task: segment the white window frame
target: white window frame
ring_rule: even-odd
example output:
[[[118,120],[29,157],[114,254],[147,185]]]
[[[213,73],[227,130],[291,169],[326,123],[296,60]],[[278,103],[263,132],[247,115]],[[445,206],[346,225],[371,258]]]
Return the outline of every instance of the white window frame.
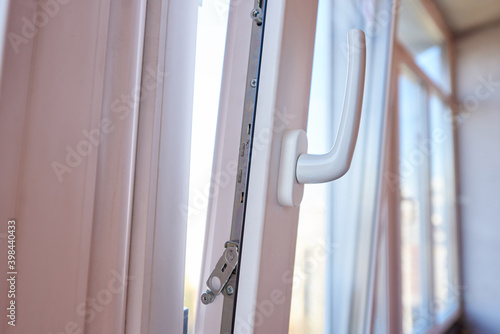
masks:
[[[294,1],[277,0],[268,2],[267,7],[254,139],[258,144],[253,146],[245,224],[245,235],[242,254],[238,297],[235,319],[235,333],[288,333],[295,249],[299,209],[279,206],[277,199],[277,181],[282,134],[288,129],[306,129],[308,110],[317,14],[317,0],[307,1]],[[238,155],[240,132],[242,103],[245,87],[233,83],[245,82],[248,60],[248,49],[252,20],[248,17],[253,5],[252,1],[236,2],[230,8],[219,112],[212,175],[233,171],[231,164]],[[235,181],[234,176],[226,187],[211,186],[214,194],[209,203],[203,265],[200,280],[200,292],[206,289],[206,281],[223,251],[230,230]],[[210,306],[198,303],[195,327],[195,333],[219,334],[223,299],[221,294]],[[267,312],[260,307],[264,304],[270,305]],[[286,122],[282,122],[283,115],[287,115]]]
[[[173,0],[123,2],[107,0],[97,2],[61,1],[45,2],[30,0],[3,3],[9,10],[6,25],[0,19],[1,28],[22,44],[16,45],[8,36],[4,38],[3,67],[0,79],[0,135],[4,160],[0,175],[0,212],[22,222],[21,238],[27,247],[17,251],[22,260],[23,286],[27,289],[17,302],[22,305],[16,329],[22,332],[149,333],[171,332],[182,333],[184,320],[183,296],[186,219],[183,210],[188,204],[189,151],[195,56],[197,1]],[[64,166],[65,144],[80,155],[76,165]],[[60,174],[50,166],[55,162],[63,162],[64,173]],[[6,288],[7,281],[2,280],[0,288]],[[9,332],[5,320],[0,326]],[[45,307],[55,297],[58,302]],[[26,34],[25,29],[34,29],[34,33]]]

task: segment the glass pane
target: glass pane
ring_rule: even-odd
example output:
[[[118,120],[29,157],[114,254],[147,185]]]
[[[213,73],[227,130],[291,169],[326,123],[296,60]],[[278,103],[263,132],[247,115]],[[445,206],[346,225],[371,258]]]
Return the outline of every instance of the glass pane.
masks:
[[[429,77],[438,84],[446,91],[450,91],[449,76],[449,70],[447,54],[447,50],[444,37],[439,29],[425,9],[420,1],[414,0],[402,0],[401,4],[398,22],[398,30],[397,34],[399,42],[407,49],[414,58],[416,62]]]
[[[193,113],[193,122],[191,148],[191,160],[188,217],[186,255],[184,305],[189,308],[189,316],[188,333],[193,333],[196,307],[200,294],[198,290],[204,241],[207,210],[210,194],[211,173],[219,100],[225,44],[229,4],[229,0],[204,0],[203,5],[199,7],[198,16],[195,75],[195,83]]]
[[[361,333],[367,325],[365,321],[369,296],[370,268],[377,203],[378,179],[385,109],[386,76],[388,67],[392,10],[392,0],[357,0],[348,2],[339,0],[319,0],[319,5],[308,126],[309,152],[318,154],[327,152],[332,146],[339,122],[345,90],[347,66],[347,32],[355,27],[366,32],[368,53],[363,115],[354,158],[349,172],[342,178],[326,185],[306,185],[300,212],[291,318],[290,323],[290,333]]]
[[[304,195],[300,208],[298,234],[296,251],[289,334],[311,333],[324,333],[325,313],[325,295],[324,290],[327,264],[326,233],[326,207],[327,186],[323,184],[306,185]],[[319,0],[319,5],[314,60],[307,133],[308,137],[308,152],[319,154],[327,151],[331,142],[327,139],[329,127],[325,121],[330,119],[329,101],[325,98],[328,94],[331,67],[329,59],[330,42],[328,29],[330,1]]]
[[[1,1],[0,4],[0,79],[1,77],[2,70],[3,64],[3,59],[4,49],[5,47],[9,47],[11,46],[7,39],[6,40],[7,31],[6,33],[7,25],[7,20],[9,5],[10,0],[6,0],[8,1]]]
[[[452,256],[456,246],[454,229],[456,224],[455,215],[455,197],[453,139],[452,125],[449,108],[433,93],[430,100],[430,118],[431,140],[431,210],[433,254],[434,310],[438,323],[443,322],[449,314],[457,309],[459,301],[459,292],[456,285],[457,281],[454,272],[454,264]]]
[[[432,323],[432,317],[428,317],[426,282],[426,258],[427,246],[426,229],[428,218],[428,210],[427,206],[428,196],[428,181],[427,170],[428,162],[425,144],[427,140],[426,107],[426,96],[425,89],[414,75],[403,67],[399,80],[399,105],[400,185],[401,257],[403,324],[403,333],[418,333],[428,328]]]
[[[300,219],[303,223],[299,227],[295,262],[291,312],[289,334],[314,333],[324,333],[325,313],[325,294],[323,289],[325,285],[327,255],[329,250],[326,244],[325,233],[326,222],[325,205],[326,185],[314,185],[306,187],[303,200],[301,204]],[[309,125],[309,129],[314,128]]]

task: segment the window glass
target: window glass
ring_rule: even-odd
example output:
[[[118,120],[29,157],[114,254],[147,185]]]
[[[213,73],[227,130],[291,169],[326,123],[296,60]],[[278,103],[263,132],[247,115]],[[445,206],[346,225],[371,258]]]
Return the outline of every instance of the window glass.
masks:
[[[5,0],[0,2],[0,79],[1,77],[3,64],[3,60],[4,48],[10,46],[10,44],[6,38],[5,38],[7,33],[6,31],[7,27],[7,23],[9,4],[10,0]],[[1,84],[1,79],[0,81],[0,86]]]
[[[211,173],[222,73],[229,5],[229,0],[204,0],[203,5],[199,7],[198,18],[193,109],[193,122],[191,146],[191,158],[190,181],[187,232],[184,304],[189,310],[188,333],[193,333],[196,308],[200,295],[198,287],[201,268],[207,211],[210,193]]]
[[[426,228],[428,218],[427,195],[428,191],[427,156],[426,94],[425,89],[416,77],[403,66],[399,80],[399,132],[400,196],[401,268],[402,281],[403,333],[417,333],[431,326],[433,320],[428,318],[426,282],[426,251],[427,247]]]
[[[452,124],[450,110],[434,93],[430,100],[430,127],[432,132],[431,139],[432,148],[431,153],[431,220],[432,226],[433,260],[434,306],[438,323],[443,322],[449,314],[457,309],[459,301],[459,293],[457,286],[453,254],[456,246],[454,226],[456,226],[455,211],[455,183]]]
[[[403,311],[402,323],[403,333],[425,333],[435,325],[443,323],[454,312],[458,309],[460,292],[457,285],[457,249],[456,216],[453,128],[450,108],[430,88],[426,88],[422,81],[406,67],[401,66],[398,89],[399,117],[399,162],[401,253],[402,301]]]
[[[417,0],[402,0],[399,15],[397,36],[399,41],[414,58],[416,62],[429,77],[446,91],[450,91],[449,76],[449,69],[445,44],[445,38],[423,6],[421,2]]]

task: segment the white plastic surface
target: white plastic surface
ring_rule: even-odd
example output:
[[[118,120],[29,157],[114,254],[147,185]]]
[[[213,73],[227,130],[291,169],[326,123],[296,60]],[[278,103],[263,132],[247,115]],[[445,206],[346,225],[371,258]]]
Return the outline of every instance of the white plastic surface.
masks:
[[[349,170],[354,152],[360,123],[364,89],[366,58],[365,36],[362,30],[354,29],[349,31],[348,36],[348,64],[347,81],[344,102],[342,114],[337,137],[333,147],[328,153],[321,155],[304,154],[299,157],[296,170],[297,180],[301,183],[319,183],[328,182],[340,178]]]
[[[322,183],[332,181],[341,177],[349,170],[354,152],[360,124],[364,89],[366,60],[366,45],[364,32],[355,28],[348,32],[348,67],[346,88],[342,113],[338,133],[333,148],[327,153],[323,155],[306,154],[307,140],[304,130],[290,130],[285,133],[283,139],[279,171],[278,192],[278,200],[281,206],[295,207],[299,205],[303,194],[303,183]]]
[[[305,131],[301,130],[287,130],[283,136],[279,170],[278,191],[278,201],[282,206],[296,207],[300,204],[303,194],[304,185],[299,183],[296,178],[295,168],[290,168],[290,166],[295,166],[300,155],[307,152],[307,137]]]

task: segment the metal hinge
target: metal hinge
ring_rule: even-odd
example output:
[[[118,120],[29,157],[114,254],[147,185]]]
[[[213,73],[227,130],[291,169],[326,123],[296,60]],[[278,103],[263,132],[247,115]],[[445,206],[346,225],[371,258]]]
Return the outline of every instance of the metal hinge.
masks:
[[[201,296],[201,300],[203,304],[207,305],[213,302],[217,296],[225,289],[228,295],[232,295],[234,292],[234,288],[232,285],[228,285],[228,281],[238,265],[238,244],[234,242],[228,241],[225,245],[225,249],[222,255],[218,261],[214,269],[206,282],[208,289]]]

